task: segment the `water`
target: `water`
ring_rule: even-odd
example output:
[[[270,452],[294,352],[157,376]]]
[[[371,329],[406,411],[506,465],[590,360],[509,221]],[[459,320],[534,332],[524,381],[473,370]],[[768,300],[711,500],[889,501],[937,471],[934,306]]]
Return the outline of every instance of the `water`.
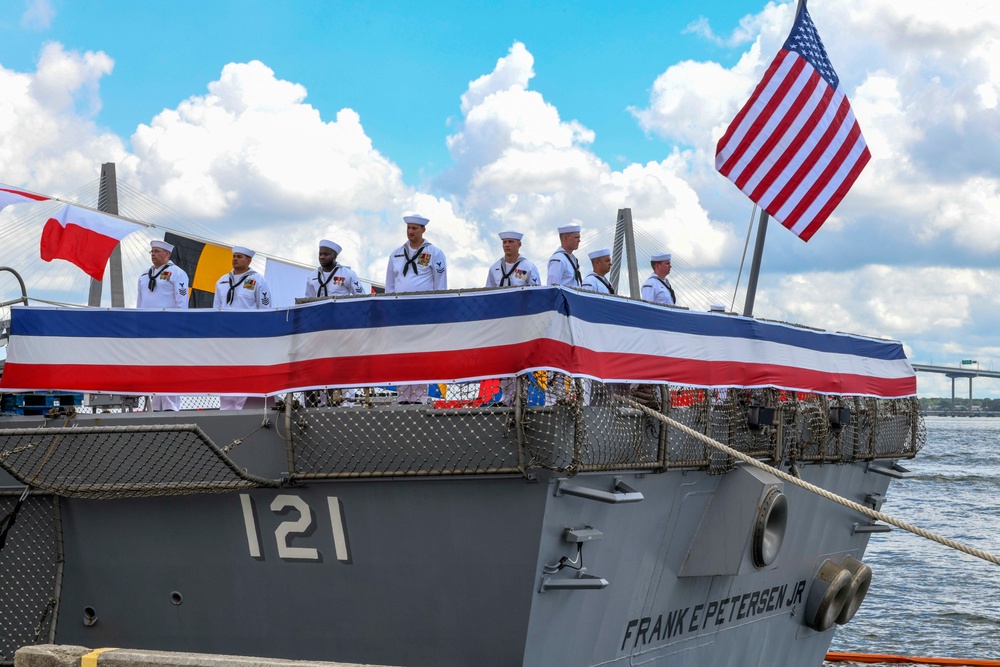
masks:
[[[873,568],[873,584],[863,605],[851,623],[838,629],[831,650],[915,656],[954,657],[976,659],[1000,659],[1000,567],[896,528],[891,533],[873,534],[864,561]],[[927,417],[927,444],[914,460],[901,463],[916,474],[911,480],[894,480],[881,512],[967,545],[1000,555],[1000,418],[963,418]]]

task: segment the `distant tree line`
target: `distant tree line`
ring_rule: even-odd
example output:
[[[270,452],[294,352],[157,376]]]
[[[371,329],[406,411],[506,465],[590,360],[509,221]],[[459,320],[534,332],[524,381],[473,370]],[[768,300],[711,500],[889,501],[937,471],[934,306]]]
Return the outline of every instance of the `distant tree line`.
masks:
[[[956,397],[953,404],[951,397],[941,397],[919,398],[920,407],[922,411],[938,412],[939,411],[950,411],[953,407],[957,411],[969,412],[969,398]],[[1000,413],[1000,398],[972,398],[972,408],[973,412],[995,412]]]

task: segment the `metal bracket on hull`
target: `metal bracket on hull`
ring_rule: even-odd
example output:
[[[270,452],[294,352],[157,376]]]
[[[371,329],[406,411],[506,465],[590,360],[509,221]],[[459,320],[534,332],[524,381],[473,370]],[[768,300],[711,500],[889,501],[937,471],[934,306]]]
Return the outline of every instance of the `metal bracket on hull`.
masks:
[[[892,531],[892,526],[872,520],[869,524],[854,523],[851,534],[866,533],[884,533]],[[885,500],[885,495],[878,493],[870,493],[866,495],[864,504],[869,506],[874,510],[878,511]]]
[[[855,523],[852,530],[852,534],[865,533],[885,533],[893,531],[891,525],[878,523],[864,524]]]
[[[570,495],[611,504],[617,504],[637,502],[644,500],[643,494],[624,483],[619,476],[613,479],[613,487],[611,492],[570,484],[568,478],[562,478],[557,481],[555,492],[555,496]]]
[[[884,475],[894,479],[907,479],[913,477],[915,473],[905,468],[897,462],[893,461],[890,466],[875,465],[873,461],[868,464],[866,472],[871,472]]]
[[[550,577],[543,577],[539,592],[543,592],[551,590],[601,590],[609,585],[609,581],[603,578],[581,572],[576,578],[564,579],[553,579]]]

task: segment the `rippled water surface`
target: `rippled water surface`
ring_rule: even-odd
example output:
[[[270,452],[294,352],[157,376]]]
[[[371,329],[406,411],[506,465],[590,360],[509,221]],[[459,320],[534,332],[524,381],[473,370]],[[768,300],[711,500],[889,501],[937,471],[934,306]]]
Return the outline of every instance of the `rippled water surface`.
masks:
[[[957,657],[977,659],[1000,659],[1000,567],[896,528],[891,533],[873,534],[864,560],[873,568],[873,586],[855,619],[838,630],[831,650],[916,656]],[[881,511],[919,527],[1000,556],[1000,418],[963,418],[927,417],[927,445],[916,459],[902,463],[916,475],[911,479],[894,481]]]

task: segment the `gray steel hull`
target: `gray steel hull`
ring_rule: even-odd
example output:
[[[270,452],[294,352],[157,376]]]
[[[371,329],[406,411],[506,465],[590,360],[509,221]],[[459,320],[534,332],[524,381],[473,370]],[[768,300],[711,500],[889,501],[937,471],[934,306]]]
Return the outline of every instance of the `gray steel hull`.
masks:
[[[759,569],[749,561],[754,509],[767,482],[739,467],[724,474],[675,469],[659,472],[613,471],[568,475],[545,470],[514,474],[308,480],[285,486],[223,493],[96,500],[67,497],[56,503],[62,559],[57,606],[50,619],[55,643],[190,651],[398,665],[820,665],[835,631],[816,632],[804,624],[805,606],[818,567],[825,558],[862,557],[870,535],[853,530],[866,518],[786,483],[789,522],[777,561]],[[890,479],[858,463],[801,465],[802,478],[858,502],[884,496]],[[235,464],[263,477],[278,477],[286,462],[284,443],[274,429],[259,431],[232,453]],[[206,414],[201,426],[220,443],[253,429],[260,416]],[[640,501],[613,503],[576,495],[583,488],[608,501],[620,481],[642,496]],[[566,530],[598,530],[601,536],[578,546],[566,538]],[[122,416],[119,420],[134,424],[190,417]],[[10,568],[17,544],[0,555],[2,567]],[[571,564],[555,572],[545,569],[563,558]],[[5,475],[0,484],[14,489],[16,482]],[[31,502],[47,503],[49,496],[32,496]],[[13,567],[29,566],[22,557]]]

